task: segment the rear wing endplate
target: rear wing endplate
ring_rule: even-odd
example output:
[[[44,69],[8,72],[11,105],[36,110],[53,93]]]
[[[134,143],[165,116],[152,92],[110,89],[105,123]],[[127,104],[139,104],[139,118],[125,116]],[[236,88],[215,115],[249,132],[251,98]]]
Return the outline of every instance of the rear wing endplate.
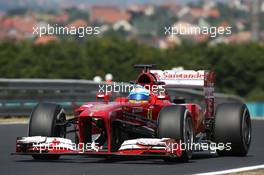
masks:
[[[166,87],[185,88],[202,88],[204,92],[204,96],[206,105],[206,111],[205,111],[207,116],[212,117],[214,114],[214,82],[215,76],[214,72],[205,70],[193,71],[195,70],[150,70],[150,74],[151,72],[159,82],[164,82]]]

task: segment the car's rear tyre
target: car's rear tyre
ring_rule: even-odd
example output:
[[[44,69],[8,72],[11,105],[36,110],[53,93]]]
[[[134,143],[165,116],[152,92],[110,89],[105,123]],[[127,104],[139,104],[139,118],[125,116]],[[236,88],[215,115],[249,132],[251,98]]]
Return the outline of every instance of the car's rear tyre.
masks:
[[[181,143],[183,143],[186,145],[186,149],[182,150],[182,156],[178,158],[168,158],[164,160],[167,161],[182,161],[187,162],[192,156],[192,146],[194,136],[193,129],[192,120],[191,116],[189,112],[186,108],[185,106],[181,106],[173,105],[171,106],[167,106],[162,109],[159,114],[158,119],[158,129],[157,133],[159,138],[172,138],[176,140],[181,140]]]
[[[215,142],[219,144],[220,143],[225,145],[229,144],[229,148],[222,150],[217,150],[218,155],[223,156],[246,156],[250,147],[251,139],[251,123],[250,114],[245,104],[235,103],[223,103],[225,104],[220,104],[217,108],[216,113],[214,131],[214,136]]]
[[[65,137],[66,135],[66,126],[62,124],[66,122],[66,116],[63,109],[60,105],[49,103],[39,103],[33,110],[30,118],[28,134],[30,136],[36,136],[57,137]],[[60,157],[57,155],[33,155],[34,160],[35,159],[46,160],[46,159],[51,160],[57,159]]]

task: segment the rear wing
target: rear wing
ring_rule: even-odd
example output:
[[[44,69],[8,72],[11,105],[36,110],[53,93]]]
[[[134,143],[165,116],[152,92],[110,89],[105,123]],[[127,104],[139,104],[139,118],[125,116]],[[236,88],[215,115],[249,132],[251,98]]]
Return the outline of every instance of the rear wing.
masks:
[[[215,76],[214,72],[205,70],[193,71],[195,70],[178,70],[180,71],[174,70],[150,70],[150,74],[151,72],[159,82],[164,82],[166,87],[185,88],[202,88],[204,92],[204,96],[206,105],[206,115],[209,117],[213,117],[214,113],[214,82]]]
[[[189,87],[194,88],[213,87],[214,85],[214,73],[210,71],[201,70],[197,71],[191,70],[183,70],[179,71],[171,70],[150,70],[150,72],[154,75],[158,82],[159,81],[164,82],[166,86],[171,87],[184,87],[188,88]]]

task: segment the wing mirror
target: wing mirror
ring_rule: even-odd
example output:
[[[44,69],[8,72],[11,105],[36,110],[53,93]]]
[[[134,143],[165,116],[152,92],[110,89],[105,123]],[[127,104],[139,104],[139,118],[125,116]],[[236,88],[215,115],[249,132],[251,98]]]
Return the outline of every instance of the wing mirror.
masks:
[[[107,94],[103,93],[98,93],[96,96],[97,99],[101,99],[105,101],[107,104],[109,102],[110,98],[110,93],[105,93]]]
[[[166,99],[166,95],[165,94],[163,95],[164,94],[160,94],[156,97],[160,100],[165,100]]]

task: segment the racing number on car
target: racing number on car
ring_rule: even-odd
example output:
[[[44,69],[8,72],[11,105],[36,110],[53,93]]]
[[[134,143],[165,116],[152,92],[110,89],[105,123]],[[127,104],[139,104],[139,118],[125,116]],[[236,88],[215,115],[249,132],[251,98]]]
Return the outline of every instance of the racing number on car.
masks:
[[[152,109],[148,109],[147,112],[147,119],[152,120]]]

